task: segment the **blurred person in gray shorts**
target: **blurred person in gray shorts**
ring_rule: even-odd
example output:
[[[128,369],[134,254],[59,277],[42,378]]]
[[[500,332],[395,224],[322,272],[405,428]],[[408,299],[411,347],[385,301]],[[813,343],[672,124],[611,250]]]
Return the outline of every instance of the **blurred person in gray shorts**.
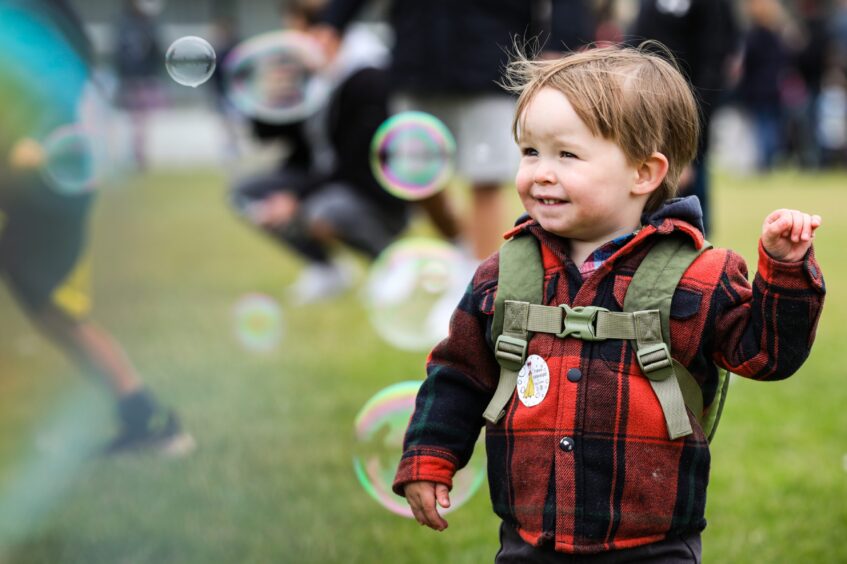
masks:
[[[522,0],[431,2],[416,0],[393,0],[389,5],[388,20],[394,33],[391,67],[392,110],[423,110],[443,120],[456,138],[458,154],[457,170],[472,184],[469,218],[461,223],[443,191],[421,202],[439,231],[449,239],[468,238],[473,253],[479,260],[498,250],[505,227],[506,210],[500,187],[513,180],[520,153],[509,136],[514,102],[497,84],[507,59],[507,49],[518,38],[540,37],[553,51],[579,48],[593,39],[593,25],[589,0],[526,1]],[[313,32],[330,53],[338,44],[342,33],[369,0],[330,0]]]

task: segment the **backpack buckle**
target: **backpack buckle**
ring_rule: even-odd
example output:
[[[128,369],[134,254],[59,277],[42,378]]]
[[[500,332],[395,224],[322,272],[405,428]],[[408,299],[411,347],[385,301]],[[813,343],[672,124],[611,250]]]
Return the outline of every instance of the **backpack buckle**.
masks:
[[[494,354],[499,364],[506,369],[516,372],[520,371],[526,359],[527,341],[522,339],[502,334],[496,339]]]
[[[596,341],[605,340],[605,337],[596,336],[596,317],[599,312],[608,312],[608,309],[597,306],[578,306],[572,308],[565,304],[560,304],[559,307],[563,309],[563,330],[556,334],[558,337],[563,338],[570,335],[586,341]]]
[[[656,381],[663,381],[674,374],[673,366],[669,350],[665,342],[661,342],[640,347],[636,352],[637,361],[645,376],[651,380]]]

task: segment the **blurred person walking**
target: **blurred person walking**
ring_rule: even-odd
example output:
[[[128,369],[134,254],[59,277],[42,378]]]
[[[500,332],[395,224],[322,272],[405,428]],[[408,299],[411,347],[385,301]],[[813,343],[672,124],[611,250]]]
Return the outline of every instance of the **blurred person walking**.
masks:
[[[501,187],[512,182],[520,155],[507,131],[514,109],[514,99],[497,85],[507,59],[506,52],[515,39],[547,35],[546,48],[554,52],[579,48],[592,41],[594,30],[590,6],[588,0],[555,0],[541,2],[518,0],[441,2],[437,1],[395,0],[390,3],[388,21],[394,33],[391,69],[392,105],[396,111],[415,110],[427,112],[441,119],[457,139],[457,172],[471,183],[470,213],[466,221],[460,220],[445,191],[420,202],[445,238],[456,240],[465,234],[477,259],[482,259],[499,248],[505,227],[506,209]],[[329,51],[335,49],[343,31],[368,2],[364,0],[330,0],[315,32]]]
[[[68,192],[46,179],[39,169],[48,163],[44,140],[57,130],[75,125],[80,118],[79,107],[87,88],[91,88],[90,75],[92,58],[91,45],[77,16],[64,0],[0,0],[0,51],[6,55],[0,62],[0,89],[5,109],[0,118],[0,272],[18,303],[38,329],[89,374],[97,375],[114,396],[121,430],[105,449],[108,454],[149,448],[173,455],[185,454],[194,448],[193,438],[183,431],[175,411],[162,405],[144,383],[118,342],[91,319],[90,273],[91,269],[88,241],[88,225],[94,197],[91,191]]]

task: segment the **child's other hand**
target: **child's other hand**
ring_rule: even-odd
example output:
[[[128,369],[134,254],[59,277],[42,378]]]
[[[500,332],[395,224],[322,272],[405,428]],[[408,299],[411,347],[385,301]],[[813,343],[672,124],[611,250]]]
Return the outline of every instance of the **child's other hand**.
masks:
[[[448,527],[447,521],[443,519],[436,509],[436,502],[443,508],[450,507],[449,490],[446,485],[428,481],[409,482],[404,489],[405,496],[411,508],[415,518],[421,525],[425,525],[437,531],[442,531]]]
[[[772,258],[787,262],[794,262],[802,260],[812,243],[814,232],[821,224],[821,217],[817,215],[812,215],[795,210],[780,209],[773,212],[765,219],[762,230],[762,242],[765,249]]]

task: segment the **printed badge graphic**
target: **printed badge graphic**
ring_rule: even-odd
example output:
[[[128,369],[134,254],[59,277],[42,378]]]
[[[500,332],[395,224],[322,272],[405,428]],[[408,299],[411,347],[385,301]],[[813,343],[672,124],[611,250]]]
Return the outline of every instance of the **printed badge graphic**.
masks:
[[[549,369],[543,358],[537,355],[530,355],[519,373],[517,379],[517,385],[518,397],[523,404],[528,407],[532,407],[539,404],[545,397],[549,388],[550,376]]]

